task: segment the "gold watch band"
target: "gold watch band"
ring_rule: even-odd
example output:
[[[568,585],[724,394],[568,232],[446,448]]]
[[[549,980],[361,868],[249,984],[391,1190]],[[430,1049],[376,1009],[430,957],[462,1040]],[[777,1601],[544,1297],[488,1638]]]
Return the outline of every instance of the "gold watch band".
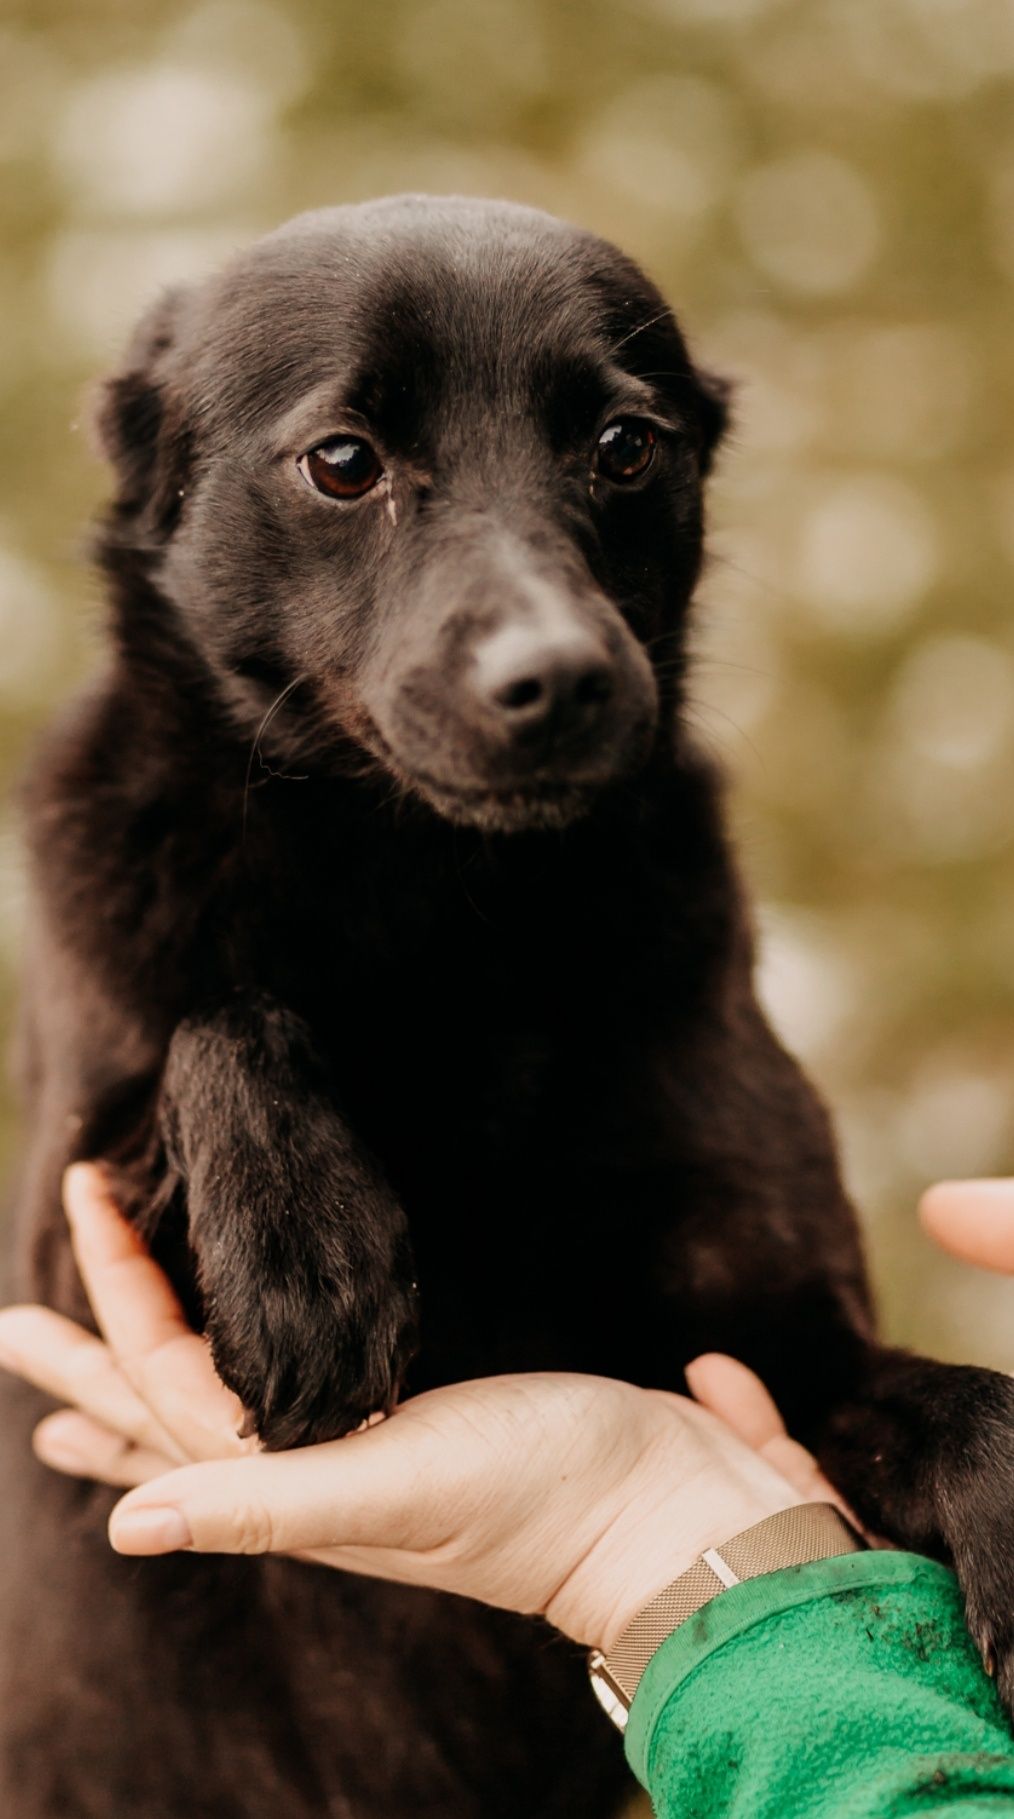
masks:
[[[665,1638],[723,1590],[745,1581],[792,1566],[861,1550],[865,1545],[837,1508],[827,1504],[807,1503],[772,1515],[702,1555],[688,1570],[654,1597],[630,1623],[607,1654],[593,1649],[589,1656],[589,1671],[597,1698],[620,1729],[625,1729],[627,1714],[647,1664]]]

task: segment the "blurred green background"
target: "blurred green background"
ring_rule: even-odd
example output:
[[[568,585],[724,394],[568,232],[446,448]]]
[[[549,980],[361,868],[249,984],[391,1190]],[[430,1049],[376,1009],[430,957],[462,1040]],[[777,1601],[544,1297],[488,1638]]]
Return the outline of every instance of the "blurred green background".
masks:
[[[84,430],[87,381],[113,362],[139,308],[163,283],[207,269],[226,251],[301,208],[404,188],[492,193],[540,204],[615,237],[649,267],[674,301],[699,357],[739,380],[736,426],[713,487],[712,561],[700,594],[694,714],[702,737],[731,767],[741,852],[761,909],[764,990],[778,1025],[829,1094],[839,1117],[849,1177],[864,1210],[889,1331],[947,1356],[1014,1362],[1014,1289],[930,1255],[913,1228],[914,1196],[935,1175],[1014,1170],[1014,22],[1011,0],[392,0],[372,7],[340,0],[222,0],[138,6],[123,0],[34,0],[0,12],[0,686],[2,770],[13,779],[36,729],[93,658],[100,596],[81,558],[85,527],[105,484]],[[23,900],[16,820],[9,814],[0,841],[3,1003],[13,1004]]]

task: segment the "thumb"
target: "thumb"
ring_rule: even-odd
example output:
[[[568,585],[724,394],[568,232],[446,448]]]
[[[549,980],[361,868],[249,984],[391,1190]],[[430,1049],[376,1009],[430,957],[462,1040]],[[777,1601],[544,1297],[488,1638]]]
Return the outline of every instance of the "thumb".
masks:
[[[400,1433],[392,1446],[388,1430],[398,1425],[396,1418],[338,1441],[278,1454],[261,1454],[182,1467],[133,1490],[115,1506],[109,1522],[109,1538],[114,1549],[123,1554],[154,1555],[185,1549],[236,1554],[307,1552],[346,1547],[393,1548],[430,1545],[434,1504],[418,1450]]]

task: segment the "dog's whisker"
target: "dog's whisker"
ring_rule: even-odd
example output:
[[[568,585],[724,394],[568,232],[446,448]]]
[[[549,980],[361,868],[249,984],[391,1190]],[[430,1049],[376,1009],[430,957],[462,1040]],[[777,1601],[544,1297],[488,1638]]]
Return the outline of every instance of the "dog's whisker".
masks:
[[[712,703],[697,697],[690,696],[685,699],[683,706],[686,717],[700,730],[711,731],[703,725],[700,716],[714,716],[721,720],[734,731],[763,769],[764,759],[763,754],[746,731],[729,714]]]
[[[274,717],[286,700],[308,677],[303,673],[291,680],[277,695],[265,713],[256,731],[251,747],[245,776],[242,807],[242,838],[245,845],[247,830],[248,802],[255,759],[260,761],[263,767],[271,775],[282,775],[272,771],[263,759],[260,749],[260,744]]]
[[[614,355],[638,335],[645,332],[667,317],[672,317],[672,309],[667,305],[645,321],[638,324],[613,344],[610,349],[610,355]]]
[[[772,598],[783,598],[784,590],[771,580],[749,569],[716,549],[708,552],[707,563],[709,569],[720,566],[750,582]]]
[[[456,874],[466,901],[479,920],[490,927],[495,926],[491,920],[475,901],[466,882],[460,858],[458,829],[455,827],[452,842],[452,849],[454,856]]]

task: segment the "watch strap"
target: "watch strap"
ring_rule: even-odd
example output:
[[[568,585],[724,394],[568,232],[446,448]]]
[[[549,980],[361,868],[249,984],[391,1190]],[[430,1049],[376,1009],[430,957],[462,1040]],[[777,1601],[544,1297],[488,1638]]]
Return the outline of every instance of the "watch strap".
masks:
[[[589,1670],[597,1696],[613,1720],[623,1729],[636,1689],[651,1657],[666,1638],[718,1594],[738,1583],[786,1568],[861,1550],[865,1545],[838,1509],[828,1504],[807,1503],[774,1514],[701,1555],[683,1574],[657,1594],[635,1617],[606,1654],[599,1650],[590,1651]]]

